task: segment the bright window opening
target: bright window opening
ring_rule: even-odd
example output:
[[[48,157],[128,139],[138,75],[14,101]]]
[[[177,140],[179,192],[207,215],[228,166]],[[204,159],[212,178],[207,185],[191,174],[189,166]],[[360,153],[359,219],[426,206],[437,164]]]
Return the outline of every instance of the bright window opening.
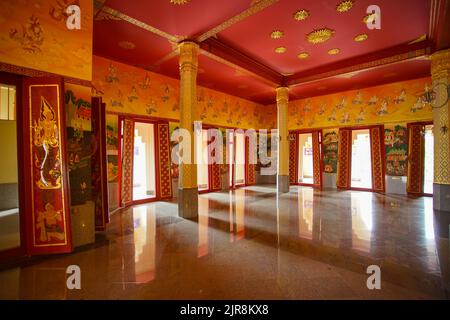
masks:
[[[351,171],[351,187],[356,188],[372,189],[372,176],[371,155],[370,132],[367,128],[367,130],[352,130],[352,148]]]
[[[306,184],[313,184],[313,157],[312,136],[311,132],[304,134],[299,134],[298,144],[298,157],[299,161],[298,166],[298,182]]]
[[[433,167],[434,157],[434,142],[433,129],[433,125],[426,125],[425,128],[425,148],[424,171],[424,181],[423,192],[427,194],[433,194],[433,181],[434,171]]]

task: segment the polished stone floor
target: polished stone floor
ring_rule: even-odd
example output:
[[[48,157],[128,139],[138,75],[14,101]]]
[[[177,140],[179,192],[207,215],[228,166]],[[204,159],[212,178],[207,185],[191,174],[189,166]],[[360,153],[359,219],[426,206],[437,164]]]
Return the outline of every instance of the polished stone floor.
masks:
[[[448,285],[449,248],[448,225],[444,226],[433,211],[431,198],[410,198],[352,191],[339,192],[330,190],[320,191],[305,187],[291,187],[290,193],[277,196],[273,186],[256,186],[229,191],[199,195],[199,222],[178,218],[176,203],[158,202],[129,208],[113,215],[111,223],[105,235],[100,237],[95,245],[68,255],[46,257],[18,267],[0,271],[0,298],[23,299],[300,299],[445,299],[444,287]],[[67,290],[66,285],[66,267],[73,264],[81,267],[81,290]],[[366,268],[374,264],[381,267],[381,290],[368,290]]]

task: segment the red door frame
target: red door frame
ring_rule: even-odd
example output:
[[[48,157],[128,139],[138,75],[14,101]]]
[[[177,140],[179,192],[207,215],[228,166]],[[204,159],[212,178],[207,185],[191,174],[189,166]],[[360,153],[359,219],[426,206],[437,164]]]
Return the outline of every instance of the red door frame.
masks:
[[[410,125],[421,125],[424,127],[428,125],[434,125],[433,121],[422,121],[418,122],[411,122],[407,123],[407,136],[406,138],[408,142],[408,154],[407,152],[408,156],[410,151],[409,136],[409,129]],[[413,196],[415,197],[420,196],[433,197],[433,194],[427,193],[421,192],[423,193],[419,194],[409,194],[409,196]],[[422,181],[424,184],[424,179],[425,163],[424,159],[422,159],[424,166],[423,164],[423,168],[422,177],[423,175]],[[425,154],[425,149],[424,151],[424,156]],[[423,191],[423,185],[422,187],[422,191]]]
[[[381,127],[382,129],[380,134],[382,135],[382,146],[381,151],[382,163],[382,169],[384,180],[385,178],[386,166],[386,162],[384,142],[384,124],[380,125],[372,125],[358,126],[342,127],[348,129],[352,131],[357,130],[369,130],[370,143],[371,149],[371,168],[372,184],[372,188],[363,188],[351,187],[351,168],[352,158],[350,155],[349,162],[350,185],[348,190],[361,191],[375,192],[373,188],[373,160],[372,139],[372,135],[370,131],[373,128],[377,127]],[[350,152],[352,152],[352,142],[350,145]]]
[[[10,85],[14,85],[16,88],[16,124],[17,146],[18,176],[18,186],[19,208],[19,219],[20,241],[20,246],[15,248],[8,249],[0,252],[0,263],[11,259],[18,258],[26,254],[26,248],[27,238],[26,231],[25,216],[23,213],[26,204],[25,193],[24,161],[24,142],[23,125],[24,121],[22,86],[23,77],[18,75],[0,72],[0,83]]]
[[[142,123],[153,124],[154,136],[155,160],[155,197],[150,198],[146,199],[137,200],[132,200],[126,207],[130,206],[158,201],[162,199],[159,195],[160,195],[160,180],[158,168],[159,168],[159,159],[156,155],[156,147],[159,141],[159,135],[158,130],[156,130],[159,121],[145,117],[135,116],[126,116],[120,115],[118,118],[118,134],[119,138],[118,155],[118,167],[119,203],[121,203],[122,193],[122,146],[123,142],[122,123],[125,118],[134,122]],[[133,164],[131,174],[133,178],[134,165]],[[131,198],[133,199],[133,188],[131,188]],[[133,150],[134,148],[134,142],[133,144]],[[134,160],[134,154],[132,158]]]
[[[297,130],[293,130],[289,131],[289,135],[292,134],[297,135],[297,144],[296,165],[295,163],[296,172],[298,172],[298,146],[299,140],[298,138],[300,134],[309,134],[307,133],[313,134],[318,131],[319,137],[319,148],[320,158],[319,160],[320,164],[319,168],[320,172],[320,185],[316,185],[313,183],[302,183],[298,182],[298,173],[296,173],[297,179],[296,178],[296,183],[292,185],[307,186],[322,189],[323,187],[323,140],[322,142],[323,137],[323,133],[322,129],[299,129]],[[313,151],[314,154],[314,149]],[[314,144],[313,147],[314,148]]]

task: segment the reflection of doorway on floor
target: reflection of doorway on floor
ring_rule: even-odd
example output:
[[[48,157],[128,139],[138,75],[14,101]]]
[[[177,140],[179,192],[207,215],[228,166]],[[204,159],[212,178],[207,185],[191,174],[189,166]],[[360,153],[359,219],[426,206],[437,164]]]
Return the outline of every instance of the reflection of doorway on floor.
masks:
[[[153,198],[156,197],[156,182],[155,173],[156,169],[155,162],[155,148],[154,129],[154,125],[150,123],[146,123],[136,122],[135,125],[134,148],[133,165],[133,201]]]
[[[367,128],[363,130],[352,130],[352,148],[351,171],[351,187],[355,188],[372,189],[372,178],[371,155],[370,132]]]
[[[19,184],[17,164],[18,163],[17,150],[18,144],[16,126],[16,88],[14,85],[0,84],[0,148],[1,152],[0,167],[0,252],[6,250],[20,247],[19,197],[18,188]]]
[[[426,194],[433,194],[433,179],[434,173],[433,169],[434,155],[434,142],[433,129],[433,125],[426,125],[424,129],[425,146],[424,155],[425,153],[424,162],[424,181],[423,192]]]
[[[298,141],[298,183],[305,184],[313,184],[313,154],[312,137],[312,133],[305,133],[303,134],[299,134]]]

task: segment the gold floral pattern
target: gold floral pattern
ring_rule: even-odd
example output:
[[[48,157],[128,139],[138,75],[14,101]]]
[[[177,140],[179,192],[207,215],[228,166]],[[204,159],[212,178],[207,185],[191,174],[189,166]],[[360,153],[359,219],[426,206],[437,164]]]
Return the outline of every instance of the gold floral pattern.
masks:
[[[306,36],[307,41],[313,44],[317,44],[326,42],[327,41],[333,36],[334,36],[335,32],[334,30],[327,28],[320,28],[322,29],[318,29],[314,30],[308,34]]]
[[[368,35],[366,34],[360,34],[356,36],[355,35],[354,41],[359,42],[360,42],[364,41],[368,39]]]
[[[340,53],[340,49],[338,48],[332,48],[334,49],[330,49],[328,52],[329,55],[336,55]]]
[[[341,2],[336,6],[336,10],[340,13],[342,13],[350,11],[354,4],[354,1],[352,0],[346,0]]]
[[[306,20],[309,16],[309,11],[303,9],[296,12],[295,12],[293,16],[295,20],[300,21]]]
[[[275,52],[278,53],[284,53],[286,52],[286,48],[284,47],[277,47],[276,49],[275,47]]]
[[[270,36],[271,36],[272,39],[279,39],[283,37],[284,36],[284,32],[282,31],[276,30],[272,32]]]
[[[306,52],[302,52],[300,53],[296,56],[300,59],[305,59],[309,57],[309,53]]]

